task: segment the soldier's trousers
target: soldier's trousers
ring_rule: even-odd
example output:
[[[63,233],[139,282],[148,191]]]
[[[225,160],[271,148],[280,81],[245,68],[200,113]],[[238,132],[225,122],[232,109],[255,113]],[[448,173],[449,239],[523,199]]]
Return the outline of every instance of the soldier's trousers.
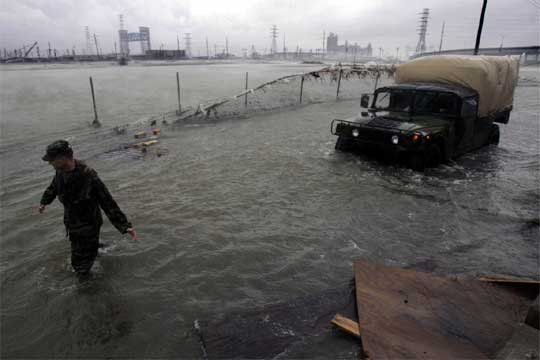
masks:
[[[85,233],[71,233],[70,231],[69,237],[71,244],[71,261],[73,269],[79,274],[87,274],[90,270],[98,253],[99,241],[99,228],[98,230]]]

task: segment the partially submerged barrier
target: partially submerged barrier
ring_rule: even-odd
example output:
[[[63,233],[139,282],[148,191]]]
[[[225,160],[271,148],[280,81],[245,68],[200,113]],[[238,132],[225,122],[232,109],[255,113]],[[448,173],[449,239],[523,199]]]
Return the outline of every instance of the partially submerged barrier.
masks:
[[[335,94],[336,99],[343,98],[360,97],[362,90],[359,86],[354,97],[343,93],[343,81],[350,80],[377,80],[382,77],[391,78],[396,68],[392,65],[342,65],[326,67],[315,71],[294,74],[285,76],[269,81],[251,89],[247,89],[248,74],[246,72],[246,90],[232,96],[208,101],[194,106],[182,107],[184,110],[175,112],[177,116],[176,121],[181,122],[197,119],[204,119],[221,117],[242,114],[247,107],[252,112],[268,110],[292,105],[305,103],[306,96],[305,81],[317,81],[336,84],[328,87],[329,91],[320,94],[314,102],[332,98],[331,93]],[[282,91],[280,97],[288,100],[265,104],[261,101],[253,101],[250,108],[250,101],[260,94],[266,94],[271,88],[285,84],[291,91]],[[298,82],[298,97],[295,101],[292,82]]]

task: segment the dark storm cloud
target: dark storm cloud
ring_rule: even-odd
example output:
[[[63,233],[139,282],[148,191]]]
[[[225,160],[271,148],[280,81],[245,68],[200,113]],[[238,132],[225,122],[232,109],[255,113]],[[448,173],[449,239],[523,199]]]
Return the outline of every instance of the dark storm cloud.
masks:
[[[117,40],[118,14],[124,14],[125,28],[135,32],[139,26],[150,26],[153,45],[175,48],[177,34],[192,32],[194,55],[202,49],[206,37],[220,48],[224,46],[226,35],[229,39],[232,50],[240,53],[242,48],[248,48],[253,44],[261,52],[270,45],[269,28],[274,22],[279,28],[279,43],[281,48],[285,32],[287,48],[294,49],[297,45],[305,49],[322,47],[323,31],[337,33],[341,42],[347,39],[352,43],[357,42],[364,47],[369,41],[376,48],[383,47],[387,54],[395,52],[398,46],[404,51],[405,47],[414,48],[417,40],[416,29],[418,14],[425,6],[431,9],[427,39],[428,47],[438,48],[442,23],[446,22],[444,48],[457,48],[473,46],[482,1],[458,0],[414,0],[406,1],[388,0],[370,1],[344,0],[331,3],[325,0],[218,1],[214,0],[183,1],[163,0],[146,1],[138,0],[3,0],[0,4],[0,19],[2,34],[0,46],[12,49],[37,40],[43,48],[49,40],[53,47],[60,49],[85,48],[84,26],[89,26],[91,34],[96,33],[100,46],[105,51],[110,51]],[[540,43],[540,11],[532,0],[489,0],[482,46],[498,46],[503,40],[505,45],[532,45]]]

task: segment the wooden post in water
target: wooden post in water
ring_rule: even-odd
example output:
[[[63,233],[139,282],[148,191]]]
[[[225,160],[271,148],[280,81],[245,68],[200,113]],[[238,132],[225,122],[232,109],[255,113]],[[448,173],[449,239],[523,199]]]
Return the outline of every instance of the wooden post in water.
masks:
[[[180,85],[179,76],[179,72],[177,72],[176,75],[177,85],[177,89],[178,105],[178,109],[177,114],[180,115],[181,113],[181,100]]]
[[[95,98],[93,82],[92,77],[89,77],[90,84],[91,90],[92,99],[93,103],[93,106],[95,117],[92,123],[93,126],[100,126],[101,124],[99,123],[96,105]]]
[[[245,89],[247,92],[248,88],[248,72],[246,72],[245,85]],[[248,95],[246,92],[245,99],[245,106],[247,109],[248,99]]]
[[[304,80],[304,76],[302,75],[301,79],[300,94],[300,104],[302,103],[303,91]]]
[[[342,69],[340,65],[339,75],[337,88],[336,99],[336,100],[339,99],[340,86],[341,82],[342,74]]]

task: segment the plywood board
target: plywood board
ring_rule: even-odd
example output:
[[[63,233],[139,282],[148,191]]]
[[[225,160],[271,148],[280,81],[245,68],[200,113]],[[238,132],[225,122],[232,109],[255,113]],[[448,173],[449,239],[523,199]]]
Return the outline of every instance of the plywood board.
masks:
[[[355,265],[355,277],[359,322],[362,328],[362,343],[365,351],[374,359],[406,358],[431,359],[472,358],[479,359],[493,357],[511,336],[514,326],[523,320],[528,308],[530,301],[524,294],[514,289],[472,279],[461,279],[441,277],[414,271],[374,264],[364,260],[356,260]]]

